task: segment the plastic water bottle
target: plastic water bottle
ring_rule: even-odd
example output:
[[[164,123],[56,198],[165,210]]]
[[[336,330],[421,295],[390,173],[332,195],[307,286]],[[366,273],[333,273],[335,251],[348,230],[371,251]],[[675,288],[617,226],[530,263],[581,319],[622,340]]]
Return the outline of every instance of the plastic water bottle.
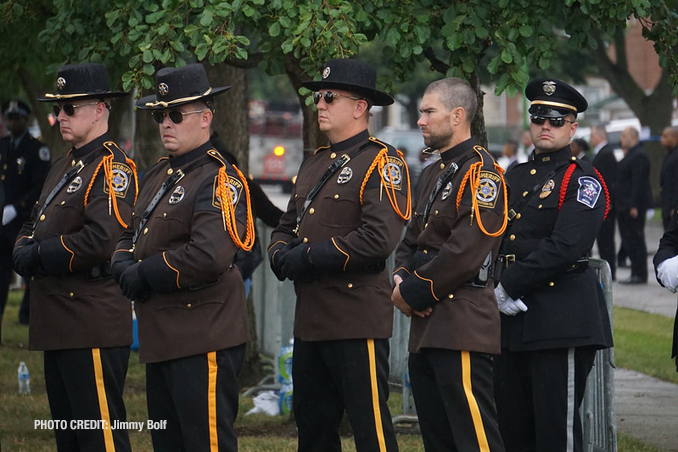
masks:
[[[18,368],[18,372],[19,394],[30,394],[30,378],[29,371],[24,361],[21,361]]]
[[[292,383],[292,371],[294,339],[292,337],[288,345],[282,346],[278,355],[277,363],[278,371],[277,379],[279,383]]]
[[[279,413],[282,415],[287,415],[291,413],[292,409],[293,387],[292,382],[284,382],[281,387],[278,400],[279,406]]]

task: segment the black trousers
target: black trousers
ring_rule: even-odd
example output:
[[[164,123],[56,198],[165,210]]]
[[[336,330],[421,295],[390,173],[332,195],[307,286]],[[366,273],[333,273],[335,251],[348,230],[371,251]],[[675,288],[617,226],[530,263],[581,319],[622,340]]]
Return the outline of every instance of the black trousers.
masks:
[[[495,393],[500,429],[507,452],[583,452],[582,426],[579,411],[585,392],[586,379],[593,365],[596,351],[593,347],[546,350],[529,352],[512,352],[504,349],[495,361]]]
[[[410,353],[408,364],[411,384],[423,440],[426,451],[461,451],[465,452],[484,451],[505,451],[498,427],[494,398],[492,370],[492,358],[486,354],[464,351],[437,349],[424,349],[419,353]]]
[[[398,449],[391,417],[387,403],[389,395],[388,380],[389,367],[388,362],[389,344],[387,339],[360,339],[310,342],[295,338],[293,361],[293,408],[298,430],[298,452],[341,452],[341,445],[338,429],[345,409],[352,427],[357,452],[394,452]]]
[[[92,424],[78,424],[77,421],[105,421],[108,426],[115,426],[115,421],[126,422],[126,412],[122,396],[127,371],[130,352],[129,347],[114,347],[116,348],[57,350],[44,352],[44,363],[45,381],[52,419],[66,421],[67,429],[54,429],[58,452],[122,452],[131,451],[127,429],[99,428],[92,428]]]
[[[601,259],[606,260],[610,266],[612,278],[616,279],[616,269],[617,259],[615,241],[616,211],[611,210],[602,225],[597,236],[597,246]]]
[[[14,243],[10,243],[5,236],[0,234],[0,319],[2,318],[7,301],[9,291],[9,287],[11,284],[13,276],[13,268],[12,255]]]
[[[628,211],[620,212],[618,216],[620,234],[622,241],[622,245],[628,256],[631,262],[631,274],[644,280],[648,279],[647,257],[647,249],[645,239],[645,234],[646,210],[639,210],[637,219],[631,218]]]
[[[212,452],[221,451],[236,452],[238,445],[233,426],[238,410],[238,399],[239,387],[237,376],[242,366],[245,354],[245,344],[214,352],[156,363],[148,363],[146,368],[148,417],[158,428],[150,429],[154,450],[166,452],[184,451],[197,452]]]

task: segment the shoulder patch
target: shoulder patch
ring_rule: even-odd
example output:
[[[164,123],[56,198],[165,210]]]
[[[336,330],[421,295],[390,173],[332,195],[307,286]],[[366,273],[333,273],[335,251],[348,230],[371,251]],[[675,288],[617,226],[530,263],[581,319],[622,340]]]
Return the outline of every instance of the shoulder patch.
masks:
[[[577,196],[577,201],[585,205],[590,208],[594,208],[602,190],[602,187],[600,183],[596,178],[589,176],[583,176],[578,179],[579,185]]]
[[[125,198],[133,176],[134,178],[132,169],[124,163],[114,161],[112,164],[112,184],[114,193],[116,197]],[[108,194],[109,190],[107,181],[104,180],[104,193]]]
[[[42,146],[39,150],[38,155],[41,161],[49,161],[51,157],[50,151],[48,147],[46,146]]]
[[[478,189],[475,195],[479,206],[484,208],[493,209],[495,206],[501,184],[501,177],[496,173],[492,171],[480,171],[480,179]]]
[[[243,189],[243,185],[242,181],[232,175],[228,174],[228,179],[227,181],[228,187],[226,187],[227,193],[229,193],[231,200],[230,200],[234,207],[237,206],[242,194]],[[212,205],[216,208],[221,209],[221,201],[220,197],[218,193],[218,174],[214,178],[212,200]]]
[[[405,164],[399,157],[389,156],[387,158],[387,163],[383,166],[382,173],[383,179],[386,187],[389,188],[393,187],[396,190],[402,190],[403,180],[404,182]]]

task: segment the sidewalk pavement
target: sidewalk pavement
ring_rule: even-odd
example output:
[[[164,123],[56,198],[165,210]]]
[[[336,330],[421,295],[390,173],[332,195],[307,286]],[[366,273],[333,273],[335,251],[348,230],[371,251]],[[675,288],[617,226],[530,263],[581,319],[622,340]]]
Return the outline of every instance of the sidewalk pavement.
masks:
[[[617,368],[615,372],[615,410],[618,430],[633,437],[666,451],[678,451],[678,385],[665,382],[638,372]],[[614,305],[661,315],[673,318],[676,312],[677,295],[660,286],[655,279],[652,259],[657,249],[663,230],[660,221],[651,221],[646,224],[646,240],[648,251],[648,266],[649,276],[648,283],[644,285],[623,285],[613,281],[613,295]],[[626,279],[631,275],[628,268],[617,269],[617,281]],[[673,360],[669,360],[671,349],[666,349],[667,365],[674,366]]]

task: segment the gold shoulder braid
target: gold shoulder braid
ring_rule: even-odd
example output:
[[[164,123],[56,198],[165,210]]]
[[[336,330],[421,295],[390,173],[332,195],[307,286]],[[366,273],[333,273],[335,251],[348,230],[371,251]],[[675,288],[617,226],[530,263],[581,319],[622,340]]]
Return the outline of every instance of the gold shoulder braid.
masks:
[[[506,229],[508,221],[508,197],[505,180],[503,175],[504,171],[494,160],[493,165],[496,170],[503,188],[504,209],[503,216],[503,222],[498,231],[491,233],[485,229],[481,218],[476,194],[479,188],[481,179],[480,178],[481,170],[484,165],[484,158],[481,152],[477,148],[479,147],[474,145],[474,150],[480,158],[480,161],[472,164],[463,179],[457,195],[456,206],[458,210],[466,183],[469,182],[472,202],[471,219],[472,224],[474,215],[477,217],[478,226],[484,234],[492,237],[496,237],[502,235]]]
[[[95,170],[88,187],[84,199],[84,207],[87,206],[89,195],[94,183],[100,169],[103,168],[104,172],[104,178],[108,188],[109,216],[115,213],[116,219],[123,228],[127,228],[127,225],[120,216],[113,184],[114,175],[113,170],[114,148],[125,154],[126,164],[129,166],[134,177],[135,191],[134,201],[135,203],[138,195],[138,182],[136,166],[133,160],[129,159],[124,152],[112,141],[108,141],[103,144],[105,148],[109,153],[109,155],[104,156]]]
[[[363,195],[366,184],[375,168],[378,167],[378,172],[380,176],[382,185],[385,190],[390,203],[397,215],[401,218],[407,221],[411,218],[411,210],[412,212],[409,169],[406,163],[402,152],[396,149],[397,153],[404,165],[407,182],[406,206],[404,214],[401,210],[396,198],[395,183],[390,183],[385,179],[384,172],[384,167],[389,164],[389,159],[387,147],[375,140],[370,139],[374,142],[383,146],[381,150],[371,164],[361,185],[359,198],[361,205],[363,201]]]
[[[245,251],[250,251],[254,245],[255,237],[254,219],[251,207],[250,195],[246,179],[240,170],[234,165],[232,165],[242,183],[245,194],[247,214],[246,217],[246,231],[244,239],[242,241],[237,232],[237,228],[235,211],[235,207],[233,201],[235,194],[231,193],[231,188],[226,171],[226,166],[224,161],[216,155],[216,151],[212,152],[208,152],[211,156],[222,162],[222,166],[218,173],[218,181],[217,194],[220,199],[222,217],[224,224],[224,229],[227,230],[231,238],[237,247],[241,248]]]

